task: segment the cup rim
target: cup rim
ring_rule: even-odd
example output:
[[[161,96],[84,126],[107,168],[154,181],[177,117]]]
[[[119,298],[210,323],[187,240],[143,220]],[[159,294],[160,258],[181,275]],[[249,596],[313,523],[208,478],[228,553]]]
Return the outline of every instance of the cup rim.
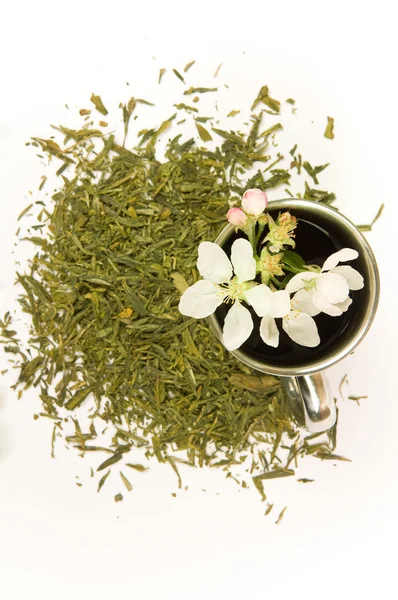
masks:
[[[289,198],[269,202],[264,212],[287,209],[293,210],[297,209],[306,210],[310,209],[313,214],[323,215],[333,219],[336,223],[343,224],[362,248],[363,258],[367,261],[371,280],[368,282],[370,298],[368,303],[368,307],[358,331],[342,349],[332,356],[321,359],[316,359],[307,365],[295,368],[277,366],[259,361],[247,355],[239,349],[231,351],[232,355],[246,365],[258,371],[269,374],[280,376],[288,376],[309,375],[328,368],[340,361],[352,352],[368,333],[376,313],[380,294],[380,279],[376,259],[369,244],[363,235],[352,222],[335,208],[327,205],[308,200]],[[228,239],[235,229],[234,225],[228,224],[220,233],[214,242],[221,246]],[[208,317],[209,326],[218,339],[222,342],[222,331],[214,313]]]

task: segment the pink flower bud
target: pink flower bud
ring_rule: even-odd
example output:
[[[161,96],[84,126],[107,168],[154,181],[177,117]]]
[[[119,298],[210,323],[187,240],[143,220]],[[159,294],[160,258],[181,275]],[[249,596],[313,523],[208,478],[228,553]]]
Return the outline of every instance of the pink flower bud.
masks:
[[[230,224],[231,224],[237,227],[244,227],[247,221],[247,217],[241,208],[232,208],[228,211],[227,216],[227,218]]]
[[[267,195],[259,189],[250,189],[245,192],[242,199],[242,207],[246,213],[253,216],[257,216],[261,214],[265,209],[267,205],[268,201]]]

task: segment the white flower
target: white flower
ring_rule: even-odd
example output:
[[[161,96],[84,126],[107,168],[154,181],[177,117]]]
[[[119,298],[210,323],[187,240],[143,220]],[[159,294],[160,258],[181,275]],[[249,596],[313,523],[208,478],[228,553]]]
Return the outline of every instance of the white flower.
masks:
[[[349,297],[349,290],[358,290],[364,287],[364,281],[362,275],[352,267],[344,265],[338,266],[339,262],[352,260],[358,258],[358,252],[349,248],[344,248],[333,254],[327,259],[319,273],[306,271],[295,275],[286,286],[286,292],[293,293],[300,290],[300,300],[307,308],[306,313],[313,316],[322,312],[332,316],[339,316],[348,309],[352,301]]]
[[[317,346],[320,342],[319,336],[316,324],[311,315],[312,310],[312,306],[307,306],[306,299],[302,300],[297,298],[298,294],[291,300],[288,291],[281,291],[273,292],[266,285],[262,284],[247,290],[246,295],[247,301],[252,305],[255,311],[262,319],[260,325],[260,335],[265,344],[276,348],[279,344],[279,332],[274,318],[283,318],[282,325],[283,329],[293,341],[301,345],[309,347]]]
[[[202,242],[199,246],[199,254],[197,264],[198,269],[203,279],[189,287],[183,294],[180,300],[179,307],[180,312],[184,315],[196,318],[202,318],[210,316],[225,300],[234,302],[225,319],[223,330],[223,343],[228,350],[234,350],[241,346],[250,335],[253,329],[253,321],[249,310],[240,304],[245,298],[246,290],[253,284],[247,283],[253,280],[256,274],[256,265],[251,244],[246,239],[238,239],[232,244],[231,253],[231,262],[221,247],[211,242]]]

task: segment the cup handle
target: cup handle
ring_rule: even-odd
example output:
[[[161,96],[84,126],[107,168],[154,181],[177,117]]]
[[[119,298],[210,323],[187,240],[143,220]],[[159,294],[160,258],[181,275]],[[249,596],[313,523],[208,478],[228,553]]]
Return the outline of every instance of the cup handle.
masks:
[[[312,433],[323,431],[331,428],[336,423],[336,413],[335,404],[329,389],[327,381],[321,373],[314,373],[316,374],[294,377],[282,377],[282,381],[289,404],[295,418],[299,425],[306,427]]]

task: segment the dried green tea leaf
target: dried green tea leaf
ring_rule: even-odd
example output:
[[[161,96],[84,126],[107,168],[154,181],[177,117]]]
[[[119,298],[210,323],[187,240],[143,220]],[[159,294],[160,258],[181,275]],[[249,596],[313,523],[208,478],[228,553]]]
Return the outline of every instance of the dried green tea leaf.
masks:
[[[92,94],[90,100],[94,105],[97,111],[104,115],[108,115],[108,112],[104,105],[100,96],[93,93]]]
[[[212,140],[212,136],[210,134],[200,123],[196,122],[196,127],[198,131],[200,138],[204,141],[210,141]]]
[[[232,117],[240,113],[240,110],[231,110],[227,115],[227,117]]]
[[[169,463],[176,474],[178,479],[178,487],[181,488],[182,486],[182,482],[181,477],[179,473],[178,469],[173,458],[169,456],[166,456],[165,459]]]
[[[33,203],[31,203],[24,209],[23,210],[18,217],[17,221],[20,221],[23,216],[27,214],[29,210],[33,207]]]
[[[51,457],[54,458],[55,458],[55,444],[57,427],[56,424],[53,429],[51,447]]]
[[[274,504],[267,503],[267,508],[264,514],[265,514],[266,517],[271,511],[274,505]]]
[[[175,272],[170,274],[176,288],[181,294],[185,292],[185,291],[189,286],[183,275],[179,273]]]
[[[281,522],[287,509],[287,506],[283,508],[283,509],[280,513],[276,522],[275,523],[277,526]]]
[[[135,470],[140,472],[144,472],[144,471],[148,470],[148,467],[142,466],[144,465],[138,464],[126,463],[126,467],[127,466]]]
[[[323,460],[337,460],[342,461],[351,462],[351,459],[345,458],[347,457],[342,456],[326,451],[319,450],[313,455]]]
[[[316,481],[313,479],[301,478],[296,480],[299,482],[306,483],[312,482]]]
[[[119,494],[115,495],[115,499],[114,497],[115,502],[119,502],[123,501],[123,495],[121,493],[117,493]]]
[[[80,108],[79,113],[82,116],[89,115],[91,114],[91,110],[87,109],[81,109]]]
[[[110,473],[110,469],[109,469],[106,474],[104,474],[102,478],[100,480],[98,486],[97,492],[99,492],[103,486],[107,478],[109,477]]]
[[[97,469],[97,472],[101,471],[121,460],[123,456],[121,453],[116,453],[108,459],[103,462]]]
[[[330,204],[336,200],[336,196],[334,193],[330,193],[324,190],[319,190],[315,188],[310,188],[307,182],[305,182],[305,186],[304,199],[312,200],[316,202],[321,202],[326,204]]]
[[[294,470],[290,469],[284,469],[280,468],[282,469],[276,469],[273,471],[266,472],[259,475],[255,476],[256,479],[265,480],[273,479],[278,478],[292,476],[295,474]]]
[[[328,139],[334,139],[334,118],[332,117],[327,117],[327,125],[324,133],[324,137]]]
[[[88,387],[80,390],[75,393],[69,401],[65,404],[65,408],[69,410],[73,410],[80,406],[89,395],[92,391],[92,387]]]
[[[269,96],[269,89],[266,85],[261,87],[257,97],[251,106],[251,110],[255,109],[259,103],[263,103],[271,109],[271,114],[280,114],[280,109],[281,103],[277,100],[276,100]]]
[[[215,78],[215,76],[216,78],[220,70],[223,63],[220,63],[216,69],[213,77]]]
[[[203,93],[214,92],[218,91],[218,88],[214,87],[215,88],[197,87],[190,87],[190,88],[185,91],[184,90],[184,95],[190,95],[198,93]]]
[[[272,134],[277,132],[278,131],[283,130],[283,127],[281,123],[277,123],[260,134],[259,137],[260,138],[264,137],[265,138],[269,137]]]
[[[161,80],[163,76],[166,71],[166,69],[165,68],[161,68],[159,72],[158,84],[162,83],[161,82]]]
[[[120,476],[123,482],[126,487],[126,488],[129,492],[132,491],[133,487],[132,485],[125,475],[120,470]]]
[[[303,163],[303,167],[312,178],[313,179],[315,184],[319,184],[317,177],[318,174],[328,167],[330,163],[313,167],[311,165],[308,161],[304,161]]]
[[[292,105],[296,104],[295,103],[295,100],[291,98],[287,98],[289,99],[286,99],[286,103],[288,103]]]
[[[172,69],[174,74],[175,74],[177,78],[185,84],[184,78],[182,76],[176,69]]]
[[[366,399],[369,397],[365,395],[363,396],[354,396],[350,395],[349,397],[348,395],[348,400],[350,400],[355,401],[359,406],[360,404],[359,400]]]
[[[183,103],[178,103],[180,104],[174,104],[175,107],[179,110],[185,110],[188,112],[198,112],[198,109],[194,107],[191,107]]]
[[[189,62],[185,65],[184,69],[183,69],[185,73],[191,68],[196,61],[194,60],[190,62]]]
[[[384,202],[380,207],[375,217],[371,223],[372,224],[362,225],[357,225],[357,228],[361,231],[372,231],[373,226],[377,221],[380,217],[383,211],[384,207]]]
[[[254,375],[246,375],[241,373],[231,374],[229,378],[231,384],[239,388],[244,390],[248,390],[253,392],[260,391],[274,390],[280,387],[281,384],[280,379],[270,375],[264,375],[260,376]]]

